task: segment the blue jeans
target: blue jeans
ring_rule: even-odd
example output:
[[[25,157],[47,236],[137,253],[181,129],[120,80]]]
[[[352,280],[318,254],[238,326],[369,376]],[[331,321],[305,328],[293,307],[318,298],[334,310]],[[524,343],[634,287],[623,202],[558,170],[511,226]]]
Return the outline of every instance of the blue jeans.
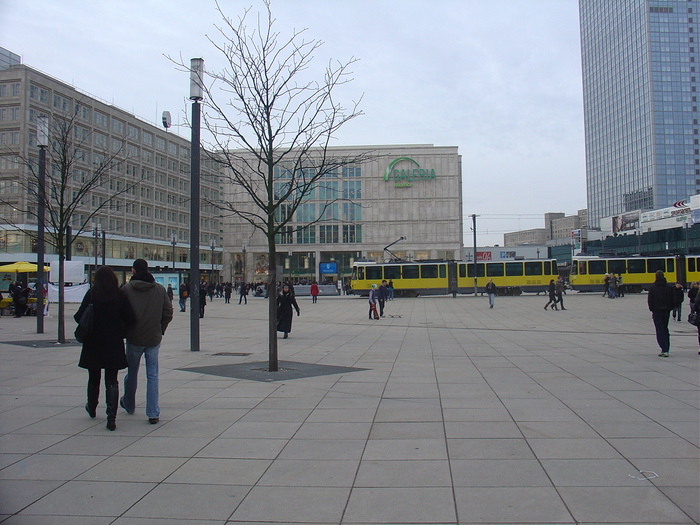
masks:
[[[490,307],[493,307],[494,305],[495,298],[495,294],[488,294],[489,303]]]
[[[138,346],[131,344],[127,342],[126,351],[128,366],[127,374],[124,379],[124,387],[123,406],[128,413],[133,413],[135,410],[135,396],[137,387],[139,366],[142,355],[145,355],[147,385],[146,383],[146,414],[148,418],[157,418],[161,415],[158,403],[159,396],[158,387],[158,379],[159,374],[158,367],[158,354],[160,345],[152,347]]]

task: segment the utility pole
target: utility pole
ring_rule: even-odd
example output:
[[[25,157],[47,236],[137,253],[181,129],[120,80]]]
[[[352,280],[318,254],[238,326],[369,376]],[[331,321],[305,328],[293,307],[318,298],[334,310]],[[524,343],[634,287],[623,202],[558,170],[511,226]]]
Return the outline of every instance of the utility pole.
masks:
[[[476,298],[478,291],[477,274],[478,276],[477,255],[477,239],[476,220],[477,214],[473,214],[471,215],[473,223],[472,229],[473,231],[473,239],[474,261],[474,294]]]

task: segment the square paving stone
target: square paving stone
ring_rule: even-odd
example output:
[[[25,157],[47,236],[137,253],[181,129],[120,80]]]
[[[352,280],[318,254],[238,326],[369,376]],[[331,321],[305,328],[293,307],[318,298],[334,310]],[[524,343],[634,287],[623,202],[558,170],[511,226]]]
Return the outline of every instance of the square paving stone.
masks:
[[[455,523],[456,519],[454,500],[451,488],[431,487],[420,488],[354,488],[342,523],[377,523],[381,524],[432,523]]]

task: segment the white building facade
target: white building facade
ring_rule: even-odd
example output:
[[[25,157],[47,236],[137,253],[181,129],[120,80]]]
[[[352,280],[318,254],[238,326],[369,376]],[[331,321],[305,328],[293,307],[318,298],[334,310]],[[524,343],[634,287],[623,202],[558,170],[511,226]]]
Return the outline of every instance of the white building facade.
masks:
[[[405,260],[444,259],[460,260],[463,234],[462,219],[462,181],[461,158],[456,147],[441,147],[430,145],[389,145],[373,146],[330,147],[328,155],[345,158],[364,157],[368,159],[357,164],[344,166],[328,177],[323,178],[308,200],[300,206],[289,225],[287,232],[277,238],[278,261],[271,262],[277,265],[278,278],[302,282],[336,283],[350,277],[353,262],[357,260],[384,261],[393,255]],[[226,246],[241,246],[230,253],[229,271],[234,278],[244,273],[247,281],[261,281],[267,278],[269,263],[266,237],[246,223],[232,217],[226,224],[224,242]],[[226,198],[237,209],[253,210],[249,195],[235,192],[228,184]],[[320,221],[310,224],[328,201],[333,201]]]

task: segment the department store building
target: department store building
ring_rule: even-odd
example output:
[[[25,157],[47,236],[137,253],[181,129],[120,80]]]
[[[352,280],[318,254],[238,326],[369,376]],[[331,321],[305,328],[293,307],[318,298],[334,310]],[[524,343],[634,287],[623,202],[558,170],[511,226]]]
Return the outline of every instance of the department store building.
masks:
[[[277,237],[277,279],[291,279],[296,282],[316,280],[322,284],[350,278],[353,262],[359,260],[384,261],[394,257],[409,261],[429,259],[461,260],[463,231],[462,220],[462,181],[461,158],[457,148],[428,145],[384,145],[376,146],[330,147],[329,155],[344,158],[365,156],[370,159],[355,165],[347,165],[321,180],[310,198],[300,206],[286,230]],[[225,227],[225,244],[240,243],[240,249],[231,252],[232,275],[245,271],[248,281],[265,280],[269,266],[266,237],[250,227],[232,219]],[[246,194],[234,194],[229,186],[227,198],[236,208],[253,210]],[[328,208],[321,221],[310,224],[325,202],[336,200]],[[284,178],[275,176],[279,184],[284,184]]]

